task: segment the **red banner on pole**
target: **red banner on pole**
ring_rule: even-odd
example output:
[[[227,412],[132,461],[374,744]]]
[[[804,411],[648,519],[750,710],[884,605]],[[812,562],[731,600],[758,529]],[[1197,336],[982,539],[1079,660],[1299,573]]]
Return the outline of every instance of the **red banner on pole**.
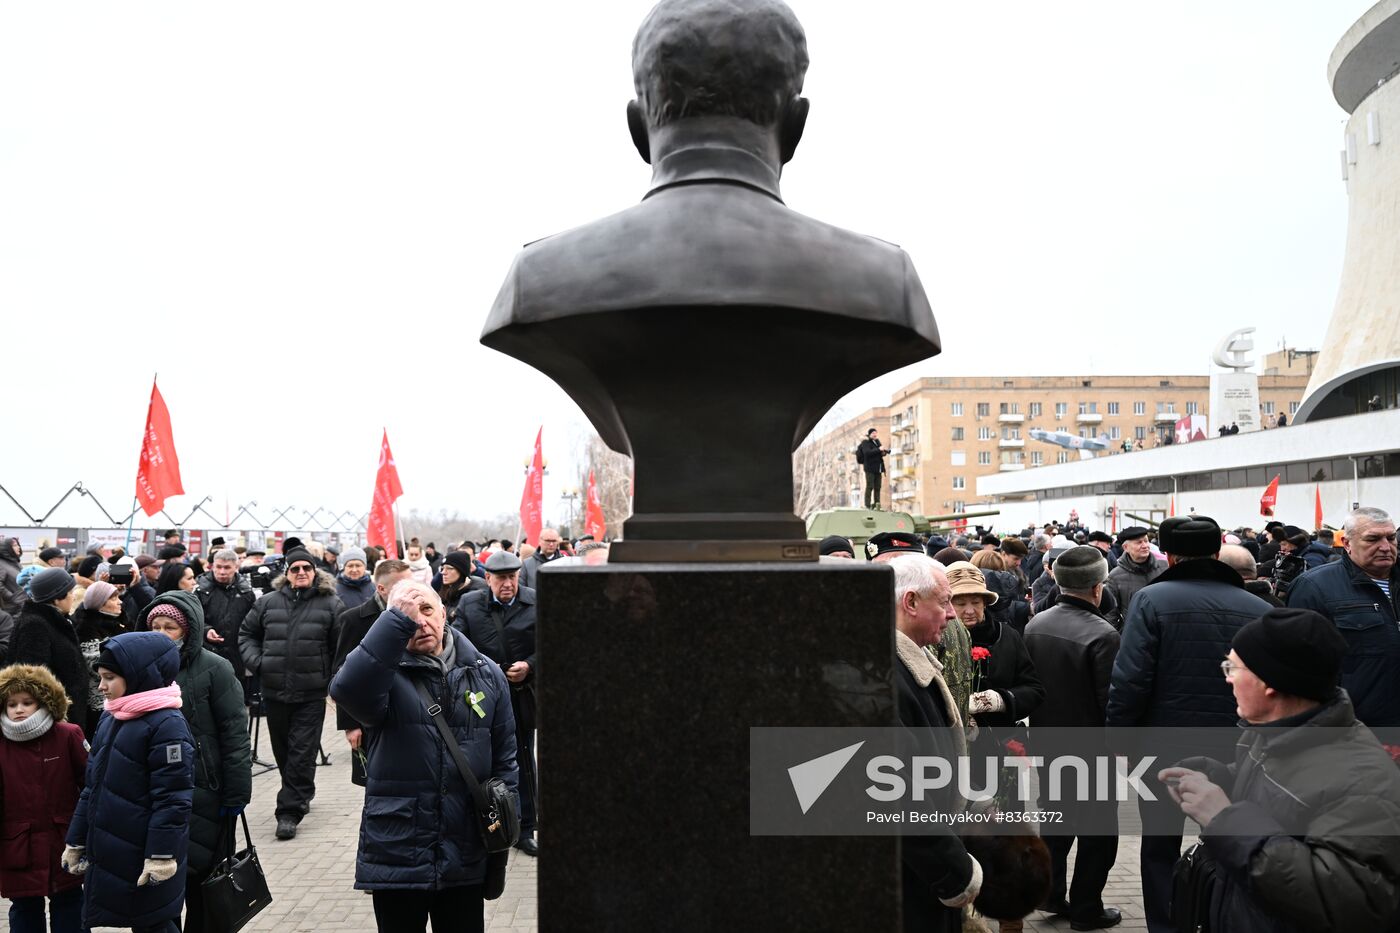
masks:
[[[394,503],[403,493],[396,467],[385,429],[382,440],[373,500],[367,524],[366,543],[372,546],[384,547],[386,559],[398,559],[394,529]]]
[[[542,453],[542,426],[536,437],[533,455],[526,477],[520,507],[520,521],[522,542],[537,546],[542,526],[542,512],[544,461]]]
[[[184,494],[169,412],[154,380],[136,481],[136,496],[146,515],[153,516],[162,509],[167,498]]]
[[[1314,530],[1321,530],[1323,526],[1323,509],[1320,491],[1320,485],[1315,485],[1315,501]]]
[[[587,503],[584,528],[585,534],[592,535],[595,540],[603,541],[606,533],[606,524],[604,512],[596,485],[594,473],[590,470],[587,492]]]
[[[1277,501],[1278,489],[1280,481],[1280,476],[1276,475],[1266,489],[1261,497],[1260,504],[1260,511],[1262,516],[1267,517],[1273,517]]]

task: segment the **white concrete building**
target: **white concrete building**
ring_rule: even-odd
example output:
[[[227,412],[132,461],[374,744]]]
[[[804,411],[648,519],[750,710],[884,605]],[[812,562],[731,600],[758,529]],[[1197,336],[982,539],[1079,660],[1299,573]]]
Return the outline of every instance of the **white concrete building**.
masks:
[[[1341,171],[1348,191],[1349,215],[1344,265],[1329,329],[1296,420],[1306,421],[1364,412],[1375,396],[1383,408],[1400,407],[1400,0],[1381,0],[1347,31],[1331,55],[1327,71],[1335,99],[1350,116],[1341,139]]]
[[[984,476],[977,481],[977,495],[991,497],[1002,514],[994,521],[1001,532],[1068,519],[1072,510],[1090,527],[1112,529],[1111,506],[1118,510],[1117,528],[1139,523],[1127,513],[1159,521],[1175,508],[1175,514],[1200,513],[1214,518],[1222,527],[1261,527],[1268,519],[1260,515],[1260,498],[1274,475],[1281,477],[1275,517],[1290,524],[1312,529],[1316,490],[1321,492],[1325,524],[1339,528],[1354,502],[1400,513],[1400,408],[1373,413],[1326,419],[1292,427],[1169,446],[1122,456],[1053,465],[1032,471]]]

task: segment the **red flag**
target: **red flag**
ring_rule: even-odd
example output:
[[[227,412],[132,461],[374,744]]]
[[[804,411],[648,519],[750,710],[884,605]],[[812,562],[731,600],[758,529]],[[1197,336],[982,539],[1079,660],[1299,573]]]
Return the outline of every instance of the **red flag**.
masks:
[[[1168,517],[1175,517],[1175,499],[1174,495],[1170,498],[1169,509],[1169,513]]]
[[[1314,530],[1320,530],[1323,525],[1323,509],[1320,491],[1320,485],[1315,485],[1315,500],[1314,523]]]
[[[1118,531],[1118,510],[1116,504],[1116,499],[1114,499],[1111,533],[1116,535]]]
[[[136,481],[136,494],[143,510],[149,517],[162,510],[167,497],[184,495],[169,413],[157,385],[154,381],[148,409],[148,414]]]
[[[590,470],[587,492],[587,502],[584,529],[585,533],[593,536],[595,540],[602,541],[606,533],[606,523],[603,509],[595,481],[594,473]]]
[[[536,437],[533,455],[526,477],[520,508],[520,524],[522,531],[522,542],[536,546],[542,527],[542,510],[544,462],[542,452],[542,426]]]
[[[394,529],[394,502],[402,496],[403,492],[385,429],[383,436],[372,504],[369,516],[366,537],[367,544],[384,548],[386,559],[398,559]]]
[[[1260,507],[1261,515],[1265,517],[1273,517],[1275,507],[1277,503],[1278,488],[1280,480],[1280,476],[1276,475],[1262,495],[1260,502]]]

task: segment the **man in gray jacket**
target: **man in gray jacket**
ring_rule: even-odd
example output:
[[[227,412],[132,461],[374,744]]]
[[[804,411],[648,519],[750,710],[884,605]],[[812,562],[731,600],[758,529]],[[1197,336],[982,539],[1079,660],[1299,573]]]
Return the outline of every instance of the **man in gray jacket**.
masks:
[[[1194,923],[1209,919],[1211,930],[1250,933],[1284,930],[1394,930],[1400,915],[1400,774],[1370,729],[1357,721],[1348,694],[1336,686],[1348,644],[1329,620],[1312,610],[1276,607],[1238,630],[1223,668],[1244,726],[1231,766],[1201,757],[1161,771],[1158,779],[1174,781],[1171,798],[1203,828],[1202,840],[1218,869],[1202,915],[1190,918]]]
[[[1167,564],[1153,557],[1147,528],[1140,526],[1129,526],[1118,535],[1117,543],[1123,552],[1116,565],[1111,571],[1106,585],[1115,598],[1116,607],[1107,612],[1106,619],[1121,632],[1132,596],[1167,570]]]
[[[563,556],[560,551],[562,540],[558,531],[553,528],[544,528],[539,535],[539,545],[534,554],[524,560],[519,575],[519,585],[533,589],[537,588],[539,571],[542,566]]]

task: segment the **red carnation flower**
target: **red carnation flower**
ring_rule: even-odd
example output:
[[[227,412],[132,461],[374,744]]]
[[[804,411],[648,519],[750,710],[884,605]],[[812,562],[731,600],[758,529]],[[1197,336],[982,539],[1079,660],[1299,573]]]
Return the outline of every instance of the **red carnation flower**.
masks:
[[[1024,744],[1016,740],[1009,740],[1005,743],[1005,747],[1013,756],[1020,757],[1025,756],[1026,750]]]
[[[971,649],[971,659],[974,661],[981,661],[989,659],[991,653],[987,648],[978,646]]]
[[[1400,764],[1400,745],[1383,745],[1383,747],[1395,763]]]

